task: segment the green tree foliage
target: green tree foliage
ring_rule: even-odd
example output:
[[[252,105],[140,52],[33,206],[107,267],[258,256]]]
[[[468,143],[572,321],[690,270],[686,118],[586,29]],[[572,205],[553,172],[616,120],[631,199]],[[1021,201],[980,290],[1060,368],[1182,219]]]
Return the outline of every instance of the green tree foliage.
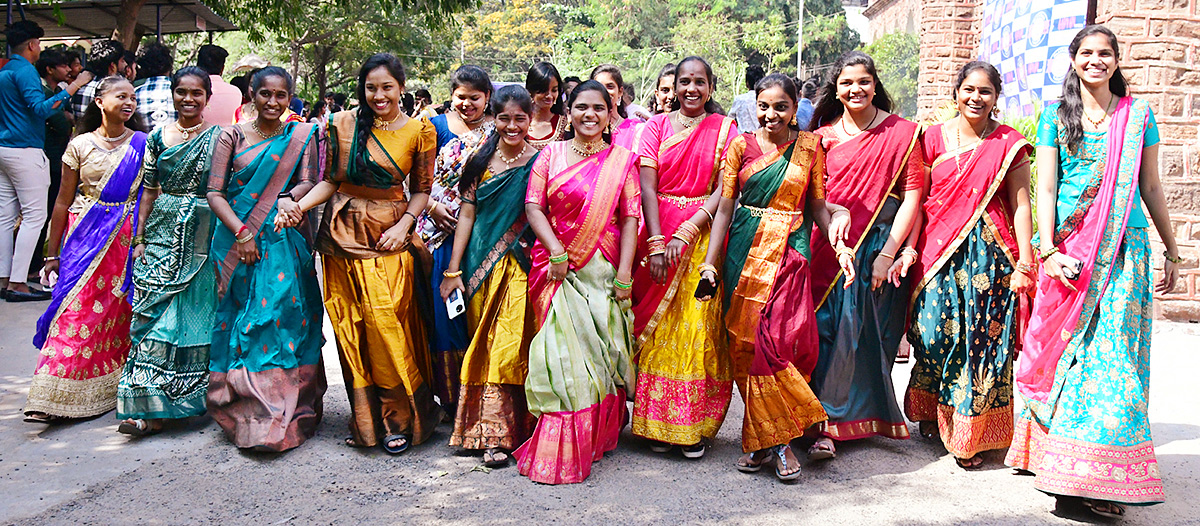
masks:
[[[906,33],[891,33],[878,39],[863,49],[874,59],[882,82],[895,105],[894,111],[904,117],[910,119],[914,118],[917,110],[917,94],[919,43],[917,35]]]
[[[823,67],[834,63],[840,55],[861,45],[860,35],[848,26],[845,13],[840,0],[804,0],[803,57],[805,68],[814,68],[817,72],[825,73]]]

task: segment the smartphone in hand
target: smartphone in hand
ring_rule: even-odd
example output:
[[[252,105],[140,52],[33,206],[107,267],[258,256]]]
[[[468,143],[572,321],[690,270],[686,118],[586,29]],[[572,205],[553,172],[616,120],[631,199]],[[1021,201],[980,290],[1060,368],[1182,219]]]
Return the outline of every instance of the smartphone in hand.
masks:
[[[699,282],[696,289],[695,296],[697,299],[715,296],[718,288],[717,286],[708,280],[702,278]]]
[[[466,309],[464,300],[460,290],[455,289],[450,294],[446,302],[446,306],[449,319],[453,319],[464,313]]]

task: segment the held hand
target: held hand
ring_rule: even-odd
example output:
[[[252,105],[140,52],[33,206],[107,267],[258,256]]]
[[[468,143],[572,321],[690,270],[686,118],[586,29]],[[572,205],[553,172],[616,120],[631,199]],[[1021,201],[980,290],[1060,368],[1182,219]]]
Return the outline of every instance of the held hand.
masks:
[[[465,293],[465,287],[461,275],[453,278],[444,278],[440,287],[440,293],[443,301],[448,301],[449,295],[455,290]]]
[[[849,234],[851,225],[851,217],[849,213],[843,210],[839,210],[832,215],[830,220],[828,232],[831,245],[836,247],[840,243],[844,243]]]
[[[242,263],[251,266],[255,265],[259,259],[259,253],[257,248],[255,239],[252,239],[244,243],[235,243],[239,258]]]
[[[429,211],[429,217],[438,228],[446,232],[453,232],[457,224],[457,219],[455,215],[451,214],[446,206],[440,203],[436,203]]]
[[[716,274],[710,270],[701,273],[701,279],[698,287],[707,282],[709,286],[715,291],[717,286]],[[709,294],[702,297],[696,298],[700,301],[705,302],[712,300],[714,298],[714,294]]]
[[[679,265],[682,256],[688,245],[678,238],[672,237],[667,244],[666,251],[666,263],[671,267],[675,267]],[[666,277],[665,272],[664,271],[664,282]]]
[[[843,288],[849,288],[856,278],[853,255],[846,253],[838,256],[838,262],[845,276]]]
[[[303,213],[298,203],[290,198],[284,197],[277,200],[277,205],[276,225],[279,226],[279,217],[282,216],[286,222],[285,227],[294,227],[303,219]]]
[[[1035,283],[1033,278],[1027,274],[1016,269],[1010,277],[1010,289],[1019,295],[1023,294],[1032,295],[1034,289]]]
[[[569,262],[556,263],[558,264],[553,263],[550,265],[549,274],[550,279],[554,281],[560,281],[564,280],[568,270]]]
[[[405,215],[399,222],[388,229],[382,234],[375,248],[382,252],[393,252],[406,248],[410,240],[412,223],[410,216]]]
[[[887,280],[889,270],[895,259],[888,258],[878,254],[872,263],[871,290],[877,290]]]
[[[1164,263],[1163,274],[1161,278],[1155,285],[1155,292],[1159,294],[1165,294],[1171,292],[1174,288],[1179,275],[1178,264],[1166,259]]]
[[[665,284],[667,276],[667,262],[665,256],[662,254],[657,254],[648,257],[647,263],[652,279],[659,284]]]
[[[143,259],[146,248],[146,245],[143,243],[139,243],[133,247],[130,253],[131,260],[135,261],[139,261]]]
[[[891,266],[888,271],[887,281],[897,287],[901,287],[901,280],[906,277],[909,269],[915,262],[915,257],[910,254],[903,254],[896,259]]]
[[[60,266],[60,261],[57,259],[53,260],[45,261],[43,268],[44,268],[44,272],[47,276],[51,273],[58,273]]]
[[[1074,267],[1076,259],[1061,253],[1054,253],[1043,262],[1044,269],[1047,276],[1059,282],[1072,291],[1078,291],[1074,285],[1066,276],[1064,272],[1064,267],[1069,266]]]

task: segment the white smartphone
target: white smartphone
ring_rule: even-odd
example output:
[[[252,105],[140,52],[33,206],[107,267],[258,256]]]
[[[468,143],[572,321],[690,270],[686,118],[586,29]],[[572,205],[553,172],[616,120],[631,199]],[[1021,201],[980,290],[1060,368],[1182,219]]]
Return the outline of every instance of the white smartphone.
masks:
[[[456,289],[451,292],[446,302],[446,306],[449,319],[453,319],[464,313],[466,309],[465,303],[461,291]]]

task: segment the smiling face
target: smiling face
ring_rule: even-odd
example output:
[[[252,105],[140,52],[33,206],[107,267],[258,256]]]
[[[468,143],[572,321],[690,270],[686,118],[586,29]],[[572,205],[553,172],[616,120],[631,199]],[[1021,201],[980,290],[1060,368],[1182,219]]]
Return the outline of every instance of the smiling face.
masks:
[[[571,123],[577,137],[584,142],[590,142],[601,138],[604,130],[608,124],[608,118],[610,107],[599,92],[592,90],[586,90],[577,96],[570,108]]]
[[[515,102],[509,102],[495,118],[494,123],[503,143],[511,147],[518,147],[524,142],[528,132],[531,120],[531,116],[522,109],[520,105]]]
[[[998,95],[997,89],[992,84],[986,73],[981,69],[977,69],[969,73],[955,93],[957,103],[960,114],[969,122],[974,123],[988,119],[992,110],[995,106]]]
[[[384,120],[392,120],[400,111],[400,100],[404,88],[386,67],[381,66],[373,69],[367,74],[364,84],[364,90],[366,98],[376,116]]]
[[[673,74],[668,74],[659,79],[657,88],[655,92],[656,105],[664,111],[668,111],[669,106],[674,97],[674,84],[675,78]]]
[[[1097,33],[1083,38],[1078,50],[1072,60],[1074,71],[1085,85],[1094,87],[1106,86],[1117,70],[1117,53],[1109,39],[1106,35]]]
[[[675,80],[675,95],[680,104],[681,113],[690,116],[696,116],[705,112],[704,107],[711,94],[711,83],[703,64],[695,60],[691,60],[680,65],[678,69],[678,76]]]
[[[875,80],[864,65],[857,64],[844,67],[836,80],[837,96],[847,110],[851,112],[858,112],[867,109],[872,103],[875,92]]]
[[[133,85],[127,81],[121,81],[113,84],[101,95],[95,99],[97,105],[102,109],[104,122],[113,122],[115,119],[125,123],[133,115],[136,108]]]
[[[782,87],[772,86],[761,91],[756,97],[757,111],[759,123],[768,134],[773,136],[790,132],[789,125],[796,112],[796,102],[790,98]]]
[[[174,106],[181,119],[199,119],[207,103],[208,95],[204,87],[202,79],[192,75],[188,75],[180,78],[172,93]]]
[[[623,94],[621,85],[614,79],[612,75],[606,72],[597,73],[595,80],[603,85],[608,92],[610,99],[614,101],[621,101]]]
[[[531,93],[535,111],[539,111],[552,108],[558,99],[560,94],[559,83],[556,78],[550,77],[548,84],[548,90],[541,92]]]
[[[457,111],[462,119],[467,122],[473,122],[478,120],[484,115],[485,109],[488,103],[488,97],[487,93],[475,89],[469,86],[462,85],[454,89],[451,96],[453,108]]]
[[[280,119],[291,102],[291,94],[286,79],[280,76],[273,75],[264,78],[258,89],[254,91],[253,102],[260,118],[267,121]]]

